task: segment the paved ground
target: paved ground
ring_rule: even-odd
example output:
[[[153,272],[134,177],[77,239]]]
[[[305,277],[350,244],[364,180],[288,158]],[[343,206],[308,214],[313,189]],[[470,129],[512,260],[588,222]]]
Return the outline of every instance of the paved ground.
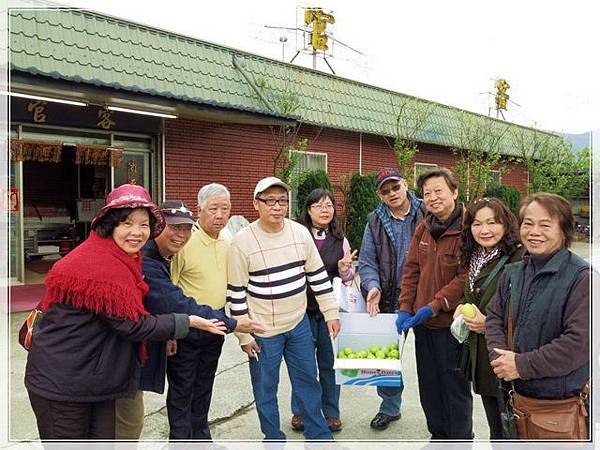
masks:
[[[379,400],[374,387],[342,387],[341,402],[341,415],[345,428],[334,436],[338,440],[427,440],[429,436],[426,429],[425,419],[419,402],[414,354],[414,340],[411,332],[406,344],[403,370],[405,383],[401,420],[392,424],[386,431],[377,432],[370,429],[369,422],[377,411]],[[247,359],[238,347],[236,338],[230,335],[226,341],[217,374],[210,417],[213,438],[218,442],[232,440],[260,440],[262,436],[253,400],[249,377]],[[26,353],[16,342],[17,332],[27,313],[16,313],[11,315],[11,326],[10,379],[11,385],[9,439],[18,441],[38,438],[35,420],[23,384],[23,378]],[[165,407],[165,396],[145,393],[146,415],[143,439],[164,440],[169,435]],[[279,398],[283,432],[287,433],[288,439],[303,439],[302,434],[294,432],[289,424],[290,418],[290,388],[286,368],[282,364]],[[487,439],[489,436],[484,412],[479,397],[474,396],[474,431],[477,439]],[[576,242],[573,250],[585,257],[589,247]],[[482,443],[476,448],[488,448],[487,444]],[[229,447],[233,445],[223,443]]]
[[[402,409],[403,419],[394,423],[385,432],[374,432],[369,426],[369,422],[377,411],[379,400],[374,387],[358,387],[342,386],[341,413],[345,428],[335,435],[336,439],[397,440],[428,438],[424,417],[419,403],[414,355],[414,339],[411,333],[406,343],[404,372],[405,387]],[[214,392],[210,417],[212,434],[216,440],[259,440],[263,437],[260,431],[250,384],[247,359],[240,349],[235,336],[228,336],[219,365]],[[26,353],[18,344],[12,348],[11,359],[10,440],[36,439],[37,435],[34,417],[23,384],[23,376]],[[164,440],[168,435],[168,426],[165,407],[165,396],[145,392],[146,415],[143,439]],[[292,431],[290,424],[290,388],[286,367],[282,365],[279,395],[280,406],[283,428],[289,439],[303,439],[302,434]],[[476,437],[484,439],[489,437],[483,409],[477,396],[474,402],[474,420]],[[11,335],[16,339],[18,329],[26,317],[26,313],[11,314]]]

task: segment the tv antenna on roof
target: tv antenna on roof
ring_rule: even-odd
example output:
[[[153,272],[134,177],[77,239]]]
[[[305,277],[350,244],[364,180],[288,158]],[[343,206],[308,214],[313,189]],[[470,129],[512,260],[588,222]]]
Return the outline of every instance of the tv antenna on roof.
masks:
[[[506,120],[503,111],[507,111],[508,103],[509,102],[519,107],[522,106],[517,103],[511,100],[507,92],[510,87],[510,85],[506,80],[501,78],[491,79],[494,83],[493,88],[494,86],[495,92],[493,93],[489,91],[480,94],[487,94],[490,96],[494,96],[495,102],[496,118],[502,117],[503,120]],[[491,114],[491,107],[488,107],[488,116],[492,115]]]
[[[319,56],[324,60],[331,72],[335,75],[335,71],[327,58],[332,57],[335,44],[339,45],[352,51],[361,56],[365,56],[363,53],[347,44],[333,37],[333,26],[335,22],[333,11],[325,10],[319,7],[297,7],[297,20],[296,27],[285,27],[265,25],[264,27],[269,29],[286,30],[296,33],[296,52],[289,62],[292,63],[301,53],[312,54],[312,68],[316,69]],[[287,37],[282,36],[278,39],[282,44],[282,57],[285,57],[284,48]],[[302,18],[302,24],[298,27],[298,17],[300,14]],[[301,35],[302,42],[298,44],[298,39]]]

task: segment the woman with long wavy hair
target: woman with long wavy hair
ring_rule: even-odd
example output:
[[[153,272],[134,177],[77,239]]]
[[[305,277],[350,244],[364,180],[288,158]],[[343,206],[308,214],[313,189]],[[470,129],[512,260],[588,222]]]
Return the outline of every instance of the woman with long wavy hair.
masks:
[[[506,264],[521,260],[523,251],[520,247],[517,219],[501,200],[495,198],[481,198],[467,207],[462,235],[462,263],[467,271],[465,282],[464,301],[473,305],[476,313],[472,318],[463,317],[469,331],[468,344],[470,359],[470,375],[473,391],[481,396],[490,432],[490,439],[502,439],[502,429],[498,404],[498,383],[489,361],[486,342],[485,328],[488,305],[496,290],[497,284]],[[453,317],[458,316],[462,310],[458,307]]]

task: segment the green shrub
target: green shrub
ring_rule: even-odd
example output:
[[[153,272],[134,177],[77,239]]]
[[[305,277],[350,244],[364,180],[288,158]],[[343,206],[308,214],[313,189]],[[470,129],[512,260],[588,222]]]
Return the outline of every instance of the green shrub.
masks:
[[[296,201],[296,217],[301,217],[303,210],[305,201],[308,195],[315,189],[319,188],[328,190],[333,193],[333,189],[327,174],[324,170],[319,169],[315,171],[305,172],[300,176],[300,178],[297,190]]]
[[[348,203],[346,206],[348,210],[346,229],[346,235],[350,243],[352,249],[360,249],[368,214],[376,208],[379,202],[378,198],[374,191],[374,182],[375,174],[368,174],[363,176],[358,173],[354,173],[352,177],[348,198]]]
[[[488,197],[495,197],[503,201],[514,214],[518,216],[518,211],[521,198],[521,194],[515,187],[496,183],[488,185],[483,196]]]

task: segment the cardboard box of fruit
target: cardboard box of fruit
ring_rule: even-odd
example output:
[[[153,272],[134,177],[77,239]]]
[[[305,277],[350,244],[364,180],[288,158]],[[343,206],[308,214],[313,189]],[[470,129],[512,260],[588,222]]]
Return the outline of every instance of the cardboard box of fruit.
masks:
[[[382,314],[372,317],[365,313],[340,313],[341,332],[333,342],[335,356],[336,384],[357,385],[399,386],[401,365],[400,356],[402,345],[395,326],[396,314]]]

